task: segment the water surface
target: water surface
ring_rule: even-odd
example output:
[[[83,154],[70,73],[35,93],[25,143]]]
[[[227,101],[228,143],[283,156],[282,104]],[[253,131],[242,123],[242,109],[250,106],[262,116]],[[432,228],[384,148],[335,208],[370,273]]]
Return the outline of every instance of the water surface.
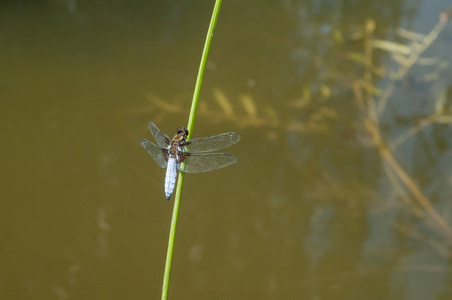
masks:
[[[399,27],[427,35],[438,21],[438,12],[448,8],[446,1],[224,1],[211,49],[194,136],[205,136],[232,131],[239,132],[243,139],[227,151],[237,156],[238,163],[225,169],[186,176],[173,265],[170,298],[181,299],[447,299],[452,296],[449,238],[402,194],[385,163],[366,130],[353,91],[353,84],[363,80],[365,68],[351,56],[364,51],[363,41],[352,37],[363,30],[369,19],[376,23],[375,38],[408,44],[396,33]],[[169,135],[187,123],[190,102],[213,1],[83,1],[11,1],[0,5],[0,61],[2,201],[0,220],[3,241],[0,282],[1,295],[9,299],[159,299],[173,201],[166,202],[163,190],[164,173],[140,145],[140,138],[152,139],[146,124],[150,120]],[[397,85],[380,120],[383,137],[390,143],[444,103],[447,108],[451,95],[451,27],[447,25],[424,55],[442,60],[443,65],[416,66]],[[393,150],[397,160],[450,227],[451,133],[447,122],[428,126]],[[385,89],[390,72],[398,68],[387,51],[375,50],[372,62],[389,75],[375,75],[372,81],[376,88]]]

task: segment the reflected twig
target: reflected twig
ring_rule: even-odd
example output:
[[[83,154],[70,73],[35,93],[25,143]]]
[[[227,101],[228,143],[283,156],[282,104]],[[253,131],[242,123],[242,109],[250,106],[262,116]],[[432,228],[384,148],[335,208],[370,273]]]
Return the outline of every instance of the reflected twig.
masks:
[[[306,114],[306,118],[302,119],[298,115],[292,118],[289,118],[279,115],[276,109],[269,105],[261,104],[258,105],[255,99],[250,94],[243,94],[238,97],[238,101],[239,105],[235,104],[236,101],[232,101],[218,88],[213,88],[213,96],[216,107],[212,109],[212,105],[204,102],[199,106],[197,115],[205,117],[215,123],[230,121],[240,127],[264,127],[279,130],[302,133],[303,132],[320,132],[325,130],[325,126],[329,121],[338,119],[338,114],[334,109],[323,107],[319,107],[313,112]],[[186,111],[182,105],[170,103],[150,94],[147,96],[151,104],[151,109],[140,109],[140,111],[151,111],[169,115],[174,114],[185,114]],[[294,109],[299,110],[304,109],[308,110],[310,105],[309,100],[304,107],[297,107],[298,102],[296,100],[291,103],[295,106],[287,105]],[[328,94],[328,90],[325,88],[323,93]]]
[[[398,195],[404,202],[408,207],[411,207],[414,214],[416,216],[420,219],[424,219],[425,215],[421,209],[417,206],[413,206],[413,199],[409,197],[408,192],[407,194],[406,190],[399,180],[397,176],[390,167],[386,164],[384,164],[384,171],[390,182],[394,188],[396,195]]]
[[[381,136],[380,131],[376,123],[370,118],[366,117],[364,120],[366,129],[372,135],[372,139],[384,161],[388,164],[392,171],[396,174],[398,178],[410,192],[415,200],[424,210],[427,215],[432,218],[436,227],[440,229],[448,238],[452,239],[452,230],[442,217],[435,209],[430,202],[424,195],[412,179],[400,165],[384,142]],[[374,111],[372,115],[377,114]]]
[[[394,150],[402,144],[411,137],[415,135],[421,131],[424,128],[432,124],[437,123],[451,123],[452,121],[452,116],[450,116],[442,114],[436,114],[429,116],[421,121],[415,126],[409,129],[398,137],[394,141],[391,146],[391,149]]]
[[[373,68],[372,63],[374,42],[372,38],[374,26],[372,26],[372,22],[368,22],[366,26],[366,32],[364,45],[365,61],[366,70],[364,74],[364,83],[354,82],[353,88],[355,99],[363,115],[363,121],[366,129],[370,134],[375,145],[385,165],[385,170],[388,177],[393,186],[404,202],[408,204],[412,208],[413,212],[418,218],[422,219],[427,226],[438,229],[448,240],[452,240],[452,229],[440,214],[439,214],[414,181],[403,168],[394,157],[393,150],[409,137],[419,132],[422,128],[440,120],[445,117],[445,113],[439,113],[432,115],[424,120],[420,125],[410,130],[400,137],[393,143],[392,147],[388,147],[380,132],[379,117],[395,87],[395,80],[393,80],[385,90],[376,107],[373,95],[367,87],[373,86],[372,73]],[[421,55],[436,38],[441,30],[444,28],[445,22],[440,21],[435,27],[414,50],[411,55],[398,71],[396,78],[399,79],[403,78],[412,65],[414,65]]]
[[[444,28],[447,23],[440,18],[440,19],[436,25],[428,35],[424,37],[421,43],[414,43],[412,48],[411,55],[405,60],[388,85],[379,99],[377,109],[378,115],[381,115],[384,110],[386,106],[390,96],[393,92],[397,81],[403,79],[411,67],[418,61],[420,57],[425,51],[433,42],[437,38],[439,34]]]

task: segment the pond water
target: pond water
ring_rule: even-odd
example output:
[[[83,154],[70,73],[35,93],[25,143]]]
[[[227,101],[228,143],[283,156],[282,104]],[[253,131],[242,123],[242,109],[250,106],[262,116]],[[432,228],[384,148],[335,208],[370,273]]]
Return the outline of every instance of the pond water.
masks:
[[[260,1],[224,0],[209,57],[193,137],[206,136],[232,131],[240,134],[243,140],[225,151],[237,156],[238,164],[210,172],[185,176],[170,286],[170,299],[450,299],[452,295],[451,245],[452,211],[452,148],[450,106],[452,94],[452,26],[445,20],[423,54],[401,79],[394,79],[401,65],[394,59],[411,54],[439,22],[438,13],[449,8],[450,1],[318,1],[310,0]],[[140,138],[153,139],[146,125],[150,120],[171,137],[178,126],[186,126],[200,57],[214,1],[79,1],[75,0],[15,1],[0,3],[0,103],[2,154],[0,229],[2,237],[0,292],[4,299],[156,299],[160,297],[173,200],[166,201],[163,187],[165,170],[161,169],[140,145]],[[393,85],[386,106],[378,112],[378,132],[385,142],[380,144],[367,123],[384,90]],[[381,41],[369,54],[371,39]]]

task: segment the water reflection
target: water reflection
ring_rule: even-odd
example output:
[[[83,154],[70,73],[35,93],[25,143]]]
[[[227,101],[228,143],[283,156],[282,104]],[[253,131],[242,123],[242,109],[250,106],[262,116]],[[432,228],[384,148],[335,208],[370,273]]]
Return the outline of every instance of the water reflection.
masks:
[[[334,232],[331,230],[335,227],[332,225],[334,222],[334,211],[331,207],[326,207],[318,206],[311,217],[310,222],[309,234],[306,236],[304,244],[305,250],[310,258],[310,266],[314,272],[318,265],[318,263],[331,249],[334,244],[333,240]]]

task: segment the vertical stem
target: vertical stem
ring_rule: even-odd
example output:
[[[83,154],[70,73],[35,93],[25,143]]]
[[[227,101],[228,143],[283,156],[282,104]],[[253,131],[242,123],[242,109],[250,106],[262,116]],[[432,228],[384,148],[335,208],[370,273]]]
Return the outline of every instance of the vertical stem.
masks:
[[[189,134],[188,138],[191,137],[195,119],[203,78],[208,55],[216,23],[220,9],[222,0],[216,0],[204,47],[197,77],[188,124],[187,129],[189,130]],[[180,205],[180,201],[184,179],[185,173],[179,172],[178,180],[177,184],[170,230],[164,274],[161,299],[166,300],[168,297],[169,286],[173,254],[178,216]]]
[[[203,80],[205,68],[207,60],[214,31],[218,17],[221,5],[222,0],[216,0],[214,8],[205,43],[200,64],[194,93],[192,103],[187,129],[190,131],[188,137],[189,139],[192,135],[196,113],[198,107],[199,97]]]

